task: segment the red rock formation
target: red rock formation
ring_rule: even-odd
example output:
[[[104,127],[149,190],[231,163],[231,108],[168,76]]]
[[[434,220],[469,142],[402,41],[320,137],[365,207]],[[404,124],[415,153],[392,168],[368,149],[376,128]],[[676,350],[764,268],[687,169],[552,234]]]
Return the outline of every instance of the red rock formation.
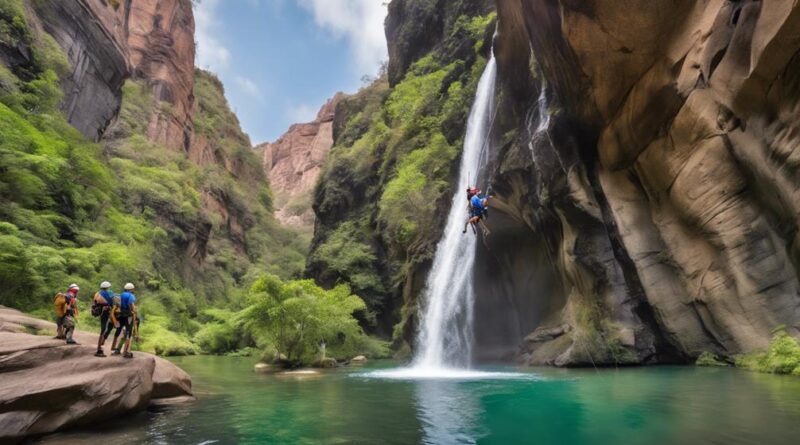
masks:
[[[135,2],[128,0],[124,6],[129,9],[127,16],[128,43],[130,54],[129,59],[134,77],[147,79],[153,87],[155,101],[169,103],[168,110],[160,106],[154,106],[148,130],[148,138],[154,142],[164,145],[172,149],[188,150],[192,134],[192,125],[195,46],[194,37],[195,28],[191,0],[139,0]]]
[[[322,107],[314,121],[307,123],[292,125],[287,132],[275,142],[262,144],[255,148],[262,151],[264,172],[269,176],[272,189],[276,196],[276,218],[284,224],[294,226],[311,226],[314,222],[314,214],[311,208],[310,194],[315,185],[325,158],[333,144],[333,123],[336,105],[345,95],[338,93]]]
[[[192,134],[192,121],[195,46],[194,39],[194,22],[191,0],[126,0],[114,3],[103,0],[78,0],[67,2],[51,0],[44,0],[33,4],[45,28],[64,49],[74,70],[70,78],[64,80],[65,97],[62,106],[71,124],[88,137],[97,140],[101,138],[111,121],[115,118],[121,104],[121,87],[127,77],[146,79],[153,87],[155,101],[148,131],[149,139],[173,149],[188,149]]]

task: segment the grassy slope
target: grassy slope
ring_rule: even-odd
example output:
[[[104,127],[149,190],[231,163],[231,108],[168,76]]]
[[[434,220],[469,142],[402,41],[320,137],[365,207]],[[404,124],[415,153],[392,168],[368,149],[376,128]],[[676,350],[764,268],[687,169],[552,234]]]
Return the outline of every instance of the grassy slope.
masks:
[[[327,285],[345,281],[365,299],[377,325],[401,321],[396,333],[415,306],[414,300],[397,303],[410,271],[431,258],[441,233],[442,215],[452,193],[452,182],[460,153],[465,124],[480,75],[486,64],[486,39],[494,18],[494,14],[484,17],[462,17],[457,20],[449,36],[438,49],[414,63],[401,82],[392,87],[382,78],[341,103],[337,109],[347,120],[338,130],[335,145],[324,166],[316,192],[314,205],[319,219],[308,263],[308,273]],[[460,46],[464,41],[472,43],[469,57],[456,56],[449,50]],[[395,311],[405,303],[402,316]]]
[[[200,110],[196,118],[199,133],[208,139],[220,163],[202,167],[191,162],[184,153],[176,153],[149,142],[143,135],[153,103],[148,89],[143,83],[127,82],[120,119],[110,131],[112,136],[101,145],[89,142],[69,126],[57,106],[61,98],[58,79],[71,71],[65,56],[50,36],[29,28],[22,0],[0,0],[0,45],[6,48],[22,45],[31,48],[34,62],[10,70],[0,65],[0,293],[0,303],[49,317],[52,295],[71,281],[82,284],[84,306],[100,280],[111,280],[118,288],[128,280],[138,284],[145,322],[142,326],[143,349],[167,354],[195,352],[191,337],[208,317],[203,312],[210,307],[241,308],[244,291],[261,272],[270,271],[284,278],[296,277],[303,268],[305,247],[292,232],[278,225],[272,216],[270,190],[247,138],[227,104],[220,82],[208,73],[198,72],[195,92]],[[217,198],[241,223],[243,235],[235,239],[225,221],[207,208],[205,195]],[[186,248],[197,230],[210,227],[207,258],[201,263],[191,262]],[[88,315],[82,319],[83,330],[97,322]],[[235,171],[226,170],[224,163],[235,166]],[[167,104],[161,104],[162,111],[169,112]]]

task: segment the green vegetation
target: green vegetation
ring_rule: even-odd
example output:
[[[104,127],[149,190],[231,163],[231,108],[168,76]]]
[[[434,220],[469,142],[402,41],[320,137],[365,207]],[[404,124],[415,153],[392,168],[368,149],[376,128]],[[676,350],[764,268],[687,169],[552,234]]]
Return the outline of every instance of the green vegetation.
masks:
[[[695,362],[696,366],[707,367],[726,367],[730,365],[719,358],[719,357],[712,353],[705,350],[698,358]]]
[[[259,160],[226,101],[221,83],[211,74],[197,70],[194,94],[198,110],[194,117],[198,145],[192,154],[150,142],[145,132],[154,112],[168,119],[172,106],[154,100],[151,87],[143,81],[129,81],[124,85],[121,113],[100,144],[91,143],[70,126],[58,108],[62,96],[58,78],[72,72],[66,57],[52,37],[27,25],[26,9],[20,0],[0,0],[0,46],[27,49],[30,62],[8,68],[0,65],[0,303],[51,318],[52,296],[72,281],[82,285],[81,304],[85,310],[78,329],[97,329],[97,320],[88,315],[89,302],[99,281],[110,280],[118,291],[125,282],[136,282],[143,319],[139,349],[166,355],[187,354],[203,351],[222,353],[249,344],[245,337],[220,342],[224,314],[242,310],[249,285],[266,271],[285,279],[300,277],[305,264],[306,243],[292,231],[279,225],[272,216],[272,196]]]
[[[339,104],[336,112],[346,117],[337,132],[338,137],[325,165],[315,195],[318,223],[307,271],[325,285],[348,283],[355,293],[364,297],[371,315],[402,322],[399,306],[390,301],[400,295],[412,270],[431,258],[441,233],[442,210],[453,190],[452,180],[460,153],[465,124],[480,75],[485,67],[487,50],[484,35],[495,18],[492,14],[484,17],[462,17],[457,20],[439,49],[416,61],[397,85],[389,86],[385,76]],[[464,40],[473,42],[474,56],[463,60],[449,51]],[[412,307],[416,301],[406,300],[404,304]],[[385,314],[389,307],[396,313]]]
[[[735,362],[736,366],[750,370],[760,372],[778,374],[790,374],[796,376],[800,376],[800,345],[797,340],[787,333],[785,329],[781,328],[776,331],[767,351],[762,353],[756,353],[737,356]]]
[[[346,359],[358,354],[366,354],[373,357],[386,355],[386,347],[366,336],[353,314],[366,308],[365,303],[357,296],[352,294],[348,286],[340,285],[326,291],[309,280],[283,282],[276,277],[268,275],[256,281],[252,287],[249,299],[250,306],[243,311],[241,315],[245,328],[258,340],[259,345],[274,348],[276,357],[284,356],[287,363],[291,365],[307,364],[324,357],[324,353],[333,358]]]

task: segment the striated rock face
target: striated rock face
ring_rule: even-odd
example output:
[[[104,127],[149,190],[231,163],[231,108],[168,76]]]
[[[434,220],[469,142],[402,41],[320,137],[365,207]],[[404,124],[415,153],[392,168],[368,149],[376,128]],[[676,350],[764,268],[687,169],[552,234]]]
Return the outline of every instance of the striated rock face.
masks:
[[[75,338],[86,346],[66,346],[63,341],[51,339],[55,329],[55,324],[28,317],[17,311],[0,307],[0,375],[3,383],[0,387],[0,443],[15,443],[27,437],[45,434],[74,426],[91,424],[141,410],[157,399],[162,404],[165,399],[188,400],[192,398],[191,381],[188,375],[170,362],[148,354],[135,353],[132,360],[116,357],[98,358],[93,356],[97,335],[77,331]],[[48,336],[31,335],[25,331],[37,331]]]
[[[192,136],[192,128],[195,45],[194,36],[195,27],[191,0],[127,0],[124,7],[128,9],[126,20],[132,77],[146,79],[152,87],[155,101],[169,104],[169,112],[165,111],[163,107],[155,107],[150,119],[147,136],[152,141],[177,150],[189,150]]]
[[[497,151],[492,182],[497,195],[490,254],[479,265],[504,281],[484,284],[477,304],[499,315],[479,325],[478,342],[485,352],[516,339],[522,345],[521,356],[526,362],[565,365],[661,362],[696,358],[703,350],[729,356],[766,347],[773,329],[784,324],[793,336],[800,337],[800,165],[798,161],[800,93],[800,7],[790,2],[734,1],[623,2],[603,1],[497,0],[501,32],[496,45],[505,94],[499,133],[516,127],[518,137]]]
[[[61,106],[71,124],[87,137],[97,141],[118,113],[121,99],[121,88],[129,73],[128,49],[124,27],[124,10],[115,9],[102,0],[80,0],[70,1],[44,0],[31,3],[47,32],[53,36],[67,55],[73,71],[70,76],[62,80],[64,96]]]
[[[194,23],[191,0],[126,0],[114,3],[103,0],[83,0],[67,1],[43,0],[32,3],[46,31],[53,36],[68,56],[73,72],[63,83],[64,97],[62,107],[72,125],[88,137],[98,141],[120,110],[121,88],[126,78],[133,77],[148,80],[154,91],[154,110],[148,128],[148,139],[175,149],[188,149],[192,133],[191,116],[194,98],[192,92],[195,48],[194,39]],[[160,102],[169,103],[169,113],[164,112]]]
[[[316,119],[312,122],[292,125],[287,132],[275,142],[258,145],[255,149],[261,152],[264,171],[268,176],[271,187],[276,196],[276,218],[284,224],[299,227],[313,227],[315,217],[311,205],[311,196],[325,158],[333,145],[333,128],[336,106],[345,95],[338,92],[334,97],[328,100],[318,113]]]

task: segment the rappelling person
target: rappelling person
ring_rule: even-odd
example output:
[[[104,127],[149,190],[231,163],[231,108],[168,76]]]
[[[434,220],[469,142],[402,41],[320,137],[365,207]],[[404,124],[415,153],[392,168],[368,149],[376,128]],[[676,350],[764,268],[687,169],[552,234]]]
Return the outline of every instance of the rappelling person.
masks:
[[[476,187],[469,187],[467,190],[467,194],[469,218],[462,233],[467,233],[467,227],[471,225],[474,233],[477,234],[476,226],[479,224],[485,237],[491,234],[491,233],[483,220],[485,219],[488,213],[488,206],[489,196],[482,194],[481,190]]]

